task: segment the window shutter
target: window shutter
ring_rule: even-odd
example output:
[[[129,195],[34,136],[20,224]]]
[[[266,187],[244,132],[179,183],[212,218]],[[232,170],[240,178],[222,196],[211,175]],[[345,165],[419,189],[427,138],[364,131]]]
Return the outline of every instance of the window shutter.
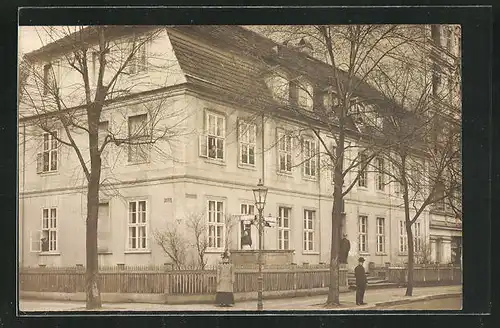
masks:
[[[204,134],[199,136],[199,156],[204,157],[208,157],[208,146],[207,135]]]
[[[41,250],[41,231],[31,231],[30,234],[30,252],[40,252]]]

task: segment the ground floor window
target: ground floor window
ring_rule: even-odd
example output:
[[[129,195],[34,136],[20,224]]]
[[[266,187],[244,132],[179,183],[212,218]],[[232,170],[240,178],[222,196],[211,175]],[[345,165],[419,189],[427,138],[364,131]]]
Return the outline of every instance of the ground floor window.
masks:
[[[131,250],[142,250],[147,249],[147,202],[144,200],[137,201],[130,201],[129,204],[128,236],[128,248]]]

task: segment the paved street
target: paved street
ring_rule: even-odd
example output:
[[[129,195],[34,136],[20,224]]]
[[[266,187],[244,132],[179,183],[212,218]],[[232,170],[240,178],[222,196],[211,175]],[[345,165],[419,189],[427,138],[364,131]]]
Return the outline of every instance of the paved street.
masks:
[[[397,302],[423,299],[433,297],[437,295],[447,296],[446,299],[452,298],[460,300],[458,308],[461,309],[461,286],[441,286],[437,287],[423,287],[415,288],[413,296],[409,297],[404,296],[405,288],[392,288],[371,290],[367,290],[365,297],[365,302],[369,304],[362,306],[355,306],[355,292],[342,293],[340,296],[342,306],[336,309],[342,310],[385,309],[390,307],[378,304],[382,302]],[[107,311],[201,311],[236,310],[251,311],[256,309],[256,301],[237,302],[234,307],[228,308],[218,308],[211,304],[183,304],[179,305],[163,304],[131,303],[104,303],[102,310]],[[320,296],[303,297],[268,300],[264,300],[264,310],[336,310],[323,307],[327,295],[318,295]],[[85,310],[85,304],[81,302],[51,301],[39,300],[26,300],[22,299],[20,302],[20,310],[28,312],[33,311],[80,311]],[[457,308],[456,300],[453,301],[447,300],[441,304],[440,299],[421,303],[420,305],[402,304],[393,309],[421,309],[416,306],[422,306],[426,308],[431,308],[435,305],[438,310],[443,306],[454,306],[451,308]]]
[[[408,304],[404,304],[388,306],[380,306],[379,309],[384,310],[461,310],[462,306],[462,301],[461,297],[454,297],[450,298],[446,298],[429,300],[413,302]]]

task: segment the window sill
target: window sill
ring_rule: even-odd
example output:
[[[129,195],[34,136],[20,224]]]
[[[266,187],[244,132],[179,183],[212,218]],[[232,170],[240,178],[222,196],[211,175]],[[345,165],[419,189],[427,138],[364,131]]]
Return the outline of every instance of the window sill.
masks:
[[[226,164],[224,160],[222,159],[214,159],[206,157],[204,157],[205,159],[205,163],[214,164],[222,166],[226,166]]]
[[[359,190],[368,191],[368,187],[361,186],[357,186],[358,191]]]
[[[42,172],[37,173],[38,175],[43,176],[47,176],[56,175],[60,172],[57,170],[56,171],[52,171]]]
[[[276,172],[278,176],[281,176],[289,178],[293,178],[293,176],[292,172],[282,171],[278,171]]]
[[[385,190],[381,190],[377,189],[376,192],[377,194],[386,195],[387,195],[386,191]]]
[[[61,255],[60,252],[41,252],[40,251],[39,256],[59,256]]]
[[[406,252],[400,252],[399,251],[398,256],[408,256],[408,253]]]
[[[224,253],[224,249],[207,249],[206,252],[208,254],[215,254],[220,253],[220,254]]]
[[[256,171],[257,169],[254,163],[252,166],[252,164],[238,163],[238,166],[239,168],[249,170]]]
[[[98,255],[112,255],[113,253],[114,252],[108,251],[98,251]]]
[[[128,250],[124,251],[124,254],[151,254],[151,250],[150,249],[146,249],[144,250]]]
[[[370,256],[370,253],[366,252],[359,252],[358,255],[363,256]]]
[[[387,256],[387,253],[383,252],[378,252],[374,255],[379,256]]]
[[[308,181],[317,182],[317,178],[314,176],[303,176],[303,179]]]
[[[318,255],[321,253],[317,251],[303,251],[302,254],[305,255]]]

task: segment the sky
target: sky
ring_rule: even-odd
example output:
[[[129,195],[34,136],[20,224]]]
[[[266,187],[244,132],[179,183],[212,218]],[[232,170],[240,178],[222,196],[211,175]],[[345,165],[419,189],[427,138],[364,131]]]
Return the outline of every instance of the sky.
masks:
[[[19,50],[18,48],[20,54],[25,54],[37,49],[41,48],[44,44],[48,43],[47,40],[47,35],[44,31],[45,27],[39,26],[19,26],[19,35],[18,33],[19,41]]]

